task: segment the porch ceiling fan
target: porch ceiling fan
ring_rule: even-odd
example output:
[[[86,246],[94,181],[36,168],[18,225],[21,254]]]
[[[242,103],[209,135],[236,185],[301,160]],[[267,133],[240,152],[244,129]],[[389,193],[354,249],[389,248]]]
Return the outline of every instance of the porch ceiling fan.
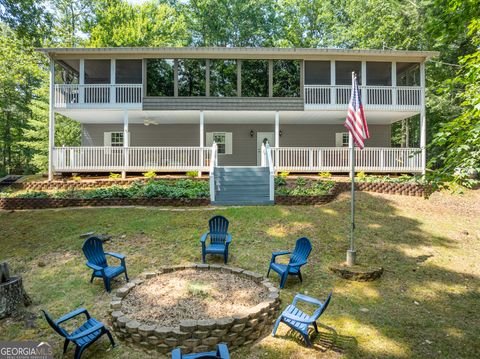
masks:
[[[145,118],[144,121],[143,120],[145,126],[154,125],[158,125],[159,123],[160,122],[147,118]]]

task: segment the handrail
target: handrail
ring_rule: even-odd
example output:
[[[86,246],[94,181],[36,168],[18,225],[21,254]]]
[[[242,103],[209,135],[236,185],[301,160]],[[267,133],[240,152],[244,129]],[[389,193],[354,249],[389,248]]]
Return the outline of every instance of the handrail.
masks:
[[[271,201],[275,200],[274,199],[274,168],[272,156],[272,150],[268,142],[268,140],[265,145],[266,162],[266,166],[269,168],[269,175],[270,179],[269,184],[269,196]]]
[[[217,165],[217,157],[218,147],[217,145],[214,141],[211,148],[210,169],[209,173],[210,189],[210,194],[211,202],[215,202],[215,168]]]

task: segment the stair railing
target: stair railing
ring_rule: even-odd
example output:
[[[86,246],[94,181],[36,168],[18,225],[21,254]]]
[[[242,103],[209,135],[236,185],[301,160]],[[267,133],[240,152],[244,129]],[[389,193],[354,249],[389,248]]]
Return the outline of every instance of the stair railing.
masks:
[[[268,141],[267,141],[265,145],[265,155],[266,153],[265,159],[266,165],[269,169],[269,199],[274,202],[274,168],[272,156],[272,151]]]
[[[217,154],[218,148],[217,150],[217,145],[214,141],[212,145],[209,173],[210,188],[210,192],[211,202],[215,202],[215,168],[217,165]]]

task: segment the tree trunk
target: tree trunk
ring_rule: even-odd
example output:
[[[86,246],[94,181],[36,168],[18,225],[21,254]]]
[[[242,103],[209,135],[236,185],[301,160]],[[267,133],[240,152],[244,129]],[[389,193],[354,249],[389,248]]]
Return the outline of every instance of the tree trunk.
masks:
[[[25,291],[23,285],[21,277],[10,277],[7,263],[0,263],[0,273],[1,277],[0,286],[0,319],[16,314],[20,306],[27,306],[31,304],[31,299]]]

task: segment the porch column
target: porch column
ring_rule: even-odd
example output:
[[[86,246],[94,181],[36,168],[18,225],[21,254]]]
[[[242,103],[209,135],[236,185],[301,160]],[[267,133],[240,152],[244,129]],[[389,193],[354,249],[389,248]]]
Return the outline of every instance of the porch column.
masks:
[[[391,76],[392,96],[392,105],[395,106],[397,105],[397,67],[397,63],[394,61],[391,66]]]
[[[55,135],[55,117],[54,108],[55,92],[54,85],[55,73],[54,66],[54,62],[51,58],[50,63],[49,78],[50,82],[49,95],[49,141],[48,164],[48,180],[51,181],[53,180],[54,167],[53,165],[54,155],[53,153],[55,145],[54,139]]]
[[[366,65],[366,61],[362,61],[361,64],[361,90],[362,102],[365,106],[368,102],[368,92],[366,87],[367,85],[367,76]]]
[[[279,140],[280,135],[279,122],[280,120],[279,111],[276,111],[275,114],[275,142],[274,147],[277,147],[277,149],[280,145],[280,138]],[[277,167],[278,169],[278,155],[277,155],[274,160],[275,164],[274,162],[275,171]],[[279,153],[277,150],[277,154]]]
[[[124,158],[124,171],[122,171],[122,178],[125,179],[128,166],[129,166],[129,158],[128,147],[130,146],[129,135],[129,127],[128,110],[124,108],[123,121],[123,136]]]
[[[331,94],[331,105],[336,104],[336,87],[335,89],[336,81],[336,75],[335,60],[331,60],[330,63],[330,74]]]
[[[115,59],[111,59],[110,74],[110,103],[113,104],[116,102],[116,93],[115,89],[116,77],[116,61]]]
[[[84,103],[85,99],[85,91],[84,87],[85,73],[85,63],[84,59],[80,59],[79,66],[79,103],[82,104]]]
[[[425,97],[425,64],[423,61],[420,65],[420,80],[421,92],[420,99],[421,103],[420,120],[420,138],[421,158],[421,162],[422,174],[424,175],[426,171],[426,120]]]
[[[202,148],[205,146],[204,141],[204,111],[200,111],[200,117],[199,136],[200,142],[199,140],[200,148]],[[200,152],[200,166],[203,167],[204,165],[204,153],[203,148]],[[198,176],[199,178],[202,176],[202,172],[200,171],[198,171]]]

